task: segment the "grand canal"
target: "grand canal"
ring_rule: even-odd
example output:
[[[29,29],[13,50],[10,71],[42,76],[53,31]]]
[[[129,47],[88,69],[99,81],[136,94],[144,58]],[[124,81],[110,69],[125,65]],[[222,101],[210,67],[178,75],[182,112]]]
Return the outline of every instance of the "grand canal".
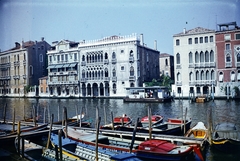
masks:
[[[76,115],[77,107],[79,112],[81,108],[85,114],[86,118],[92,119],[94,127],[94,123],[96,116],[96,107],[100,108],[99,109],[99,115],[102,119],[101,124],[104,124],[105,122],[109,123],[111,119],[110,113],[113,112],[114,116],[126,114],[133,118],[133,120],[137,120],[138,116],[140,118],[144,116],[148,115],[148,107],[151,107],[152,111],[152,114],[158,114],[163,115],[165,119],[173,117],[182,117],[187,110],[187,118],[192,120],[192,126],[199,121],[203,121],[207,126],[209,122],[209,114],[212,109],[212,116],[214,125],[221,122],[231,122],[235,123],[240,130],[240,101],[215,100],[214,102],[200,103],[192,103],[187,100],[182,100],[176,99],[174,102],[161,104],[157,103],[125,103],[120,99],[46,99],[24,98],[0,98],[0,118],[2,121],[4,114],[4,107],[7,103],[6,114],[6,120],[12,120],[13,112],[15,108],[16,120],[21,120],[25,117],[27,118],[32,116],[32,109],[35,105],[36,113],[40,116],[40,121],[48,120],[48,114],[54,114],[54,119],[55,121],[62,118],[62,112],[63,107],[66,107],[68,111],[68,118]],[[205,156],[207,161],[224,161],[228,160],[235,161],[239,160],[240,154],[228,154],[220,152],[211,147],[208,147]]]

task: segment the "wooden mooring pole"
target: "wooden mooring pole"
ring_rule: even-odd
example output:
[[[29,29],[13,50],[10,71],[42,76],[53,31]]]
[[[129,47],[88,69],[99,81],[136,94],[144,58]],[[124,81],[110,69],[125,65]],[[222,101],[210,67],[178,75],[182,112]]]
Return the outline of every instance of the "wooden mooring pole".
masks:
[[[139,118],[137,118],[137,121],[134,128],[132,139],[130,147],[130,153],[132,153],[133,145],[134,145],[135,137],[136,133],[139,120]]]
[[[17,135],[18,139],[17,142],[18,140],[17,147],[18,154],[20,157],[20,136],[21,130],[20,129],[21,123],[19,120],[18,124]]]
[[[12,130],[14,133],[15,129],[15,107],[13,110],[13,130]]]
[[[4,117],[4,124],[6,121],[6,114],[7,102],[4,107],[4,114],[3,119]]]
[[[96,139],[95,143],[96,143],[95,147],[96,155],[96,161],[98,161],[98,143],[99,129],[100,125],[101,117],[98,117],[97,120],[97,127],[96,131],[97,129],[96,134]]]
[[[63,154],[62,149],[62,130],[59,130],[58,133],[58,139],[59,151],[60,161],[64,160],[63,159],[63,155],[61,154]]]

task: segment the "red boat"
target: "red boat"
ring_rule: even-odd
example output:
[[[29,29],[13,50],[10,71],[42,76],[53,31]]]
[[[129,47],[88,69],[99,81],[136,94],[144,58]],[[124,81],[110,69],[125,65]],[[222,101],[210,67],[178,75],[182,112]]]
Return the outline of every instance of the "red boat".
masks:
[[[162,123],[163,121],[163,117],[159,115],[152,115],[151,119],[152,117],[151,123],[152,121],[152,125],[156,125]],[[141,121],[142,126],[145,127],[149,125],[149,118],[150,117],[146,116],[142,118]]]
[[[143,142],[139,145],[137,152],[136,150],[136,153],[137,157],[144,159],[151,160],[159,160],[170,161],[190,160],[194,159],[193,147],[188,145],[178,146],[174,144],[164,140],[148,140]]]
[[[132,123],[132,119],[128,116],[125,114],[123,116],[119,116],[114,118],[113,121],[114,128],[116,127],[114,126],[124,125],[122,126],[130,125]],[[113,123],[105,125],[104,125],[99,128],[103,129],[113,129],[112,124]]]

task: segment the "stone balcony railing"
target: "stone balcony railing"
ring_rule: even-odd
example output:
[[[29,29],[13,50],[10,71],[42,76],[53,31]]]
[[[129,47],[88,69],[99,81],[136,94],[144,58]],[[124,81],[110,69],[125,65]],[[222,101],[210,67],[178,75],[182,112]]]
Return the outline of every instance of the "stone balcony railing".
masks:
[[[117,77],[112,77],[112,81],[116,82],[117,81]]]
[[[129,81],[135,81],[135,76],[130,76],[129,79]]]
[[[77,81],[48,81],[48,85],[60,85],[73,84],[79,84],[79,82]]]
[[[225,67],[227,68],[228,67],[232,67],[232,62],[225,62]]]

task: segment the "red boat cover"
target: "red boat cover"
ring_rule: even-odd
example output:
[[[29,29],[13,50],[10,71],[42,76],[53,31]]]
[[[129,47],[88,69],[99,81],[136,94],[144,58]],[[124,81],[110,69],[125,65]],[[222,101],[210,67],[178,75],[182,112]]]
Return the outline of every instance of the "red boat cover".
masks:
[[[152,118],[152,122],[155,122],[160,120],[161,118],[161,116],[155,115],[153,115]],[[146,116],[142,118],[141,121],[142,122],[148,122],[148,116]]]
[[[168,121],[170,123],[177,123],[182,124],[183,122],[183,120],[179,119],[169,118]]]
[[[154,152],[162,153],[166,153],[172,150],[176,147],[176,145],[164,140],[149,140],[142,142],[139,146],[139,150],[149,151]]]
[[[123,117],[115,117],[114,119],[114,123],[122,123],[122,118],[124,122],[124,123],[128,123],[131,119],[127,116]]]

